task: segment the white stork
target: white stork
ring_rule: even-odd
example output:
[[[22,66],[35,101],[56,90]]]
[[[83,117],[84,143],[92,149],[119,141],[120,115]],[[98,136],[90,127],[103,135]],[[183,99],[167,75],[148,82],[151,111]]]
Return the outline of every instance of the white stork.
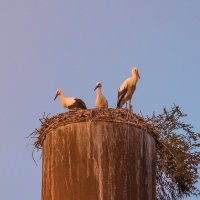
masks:
[[[94,90],[94,91],[97,90],[96,97],[96,108],[108,108],[108,102],[107,100],[102,93],[101,88],[102,88],[102,84],[99,82],[97,82],[96,86]]]
[[[132,96],[136,88],[137,81],[140,76],[138,72],[138,70],[135,66],[132,70],[132,77],[129,78],[124,81],[118,90],[118,95],[117,108],[122,108],[122,107],[126,102],[126,109],[127,107],[127,103],[129,100],[129,109],[133,108],[132,107],[131,102]]]
[[[86,105],[85,104],[81,99],[70,97],[71,98],[65,97],[64,98],[64,94],[62,90],[58,89],[57,91],[56,89],[56,94],[54,100],[60,95],[60,100],[63,108],[73,109],[74,108],[87,109]]]

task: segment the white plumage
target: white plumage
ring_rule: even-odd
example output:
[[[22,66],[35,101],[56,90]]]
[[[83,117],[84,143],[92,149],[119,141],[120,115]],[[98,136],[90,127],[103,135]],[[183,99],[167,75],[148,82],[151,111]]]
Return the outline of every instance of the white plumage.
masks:
[[[60,99],[62,107],[65,108],[71,109],[76,108],[87,109],[86,105],[85,104],[81,99],[70,97],[71,98],[65,97],[64,98],[64,94],[62,90],[58,89],[57,91],[56,89],[56,94],[54,100],[60,95]]]
[[[129,78],[124,81],[118,90],[118,97],[117,108],[122,108],[122,107],[126,102],[126,106],[127,108],[127,103],[129,100],[129,108],[131,109],[132,105],[131,107],[131,102],[132,96],[136,88],[137,81],[140,76],[138,72],[138,70],[135,66],[132,70],[132,77]]]
[[[102,86],[103,85],[99,82],[97,82],[96,86],[94,90],[94,91],[97,90],[96,95],[96,108],[108,108],[108,102],[104,95],[103,95],[101,90]]]

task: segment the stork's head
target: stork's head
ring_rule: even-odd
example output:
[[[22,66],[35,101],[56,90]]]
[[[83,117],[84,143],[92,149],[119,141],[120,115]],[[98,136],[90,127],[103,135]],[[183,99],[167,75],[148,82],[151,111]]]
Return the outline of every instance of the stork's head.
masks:
[[[101,88],[102,86],[103,85],[99,82],[97,82],[96,86],[94,90],[94,92],[97,88]]]
[[[56,92],[54,99],[54,100],[63,92],[59,89],[57,89]]]
[[[132,70],[132,75],[138,77],[140,80],[140,76],[137,68],[135,66]]]

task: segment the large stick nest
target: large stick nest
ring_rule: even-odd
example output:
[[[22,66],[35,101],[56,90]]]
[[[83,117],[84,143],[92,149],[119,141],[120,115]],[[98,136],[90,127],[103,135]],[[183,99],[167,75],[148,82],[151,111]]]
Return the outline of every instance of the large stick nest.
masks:
[[[178,106],[174,105],[174,107],[169,111],[164,108],[162,114],[149,116],[145,117],[141,114],[137,115],[130,112],[124,109],[93,109],[81,110],[77,109],[51,117],[45,115],[40,119],[41,127],[33,132],[29,137],[34,138],[34,150],[38,150],[42,149],[43,143],[48,133],[60,126],[66,125],[72,123],[88,121],[105,121],[130,124],[139,128],[152,135],[156,142],[157,161],[156,164],[156,200],[173,200],[180,199],[186,196],[196,195],[200,195],[200,191],[196,188],[195,184],[197,183],[199,177],[198,172],[198,166],[200,162],[200,153],[197,151],[200,146],[199,140],[200,138],[200,134],[194,132],[192,126],[179,120],[186,116],[180,109]]]
[[[59,114],[50,118],[49,117],[44,115],[42,119],[40,119],[41,123],[41,125],[40,129],[36,129],[35,132],[36,139],[34,143],[34,145],[37,149],[41,149],[43,145],[43,142],[47,134],[58,127],[72,123],[82,122],[87,121],[106,121],[111,122],[126,123],[131,125],[135,125],[137,127],[142,129],[151,134],[155,137],[154,131],[153,127],[149,126],[143,119],[143,118],[129,112],[123,109],[86,109],[88,110],[80,109],[74,109],[64,113]]]

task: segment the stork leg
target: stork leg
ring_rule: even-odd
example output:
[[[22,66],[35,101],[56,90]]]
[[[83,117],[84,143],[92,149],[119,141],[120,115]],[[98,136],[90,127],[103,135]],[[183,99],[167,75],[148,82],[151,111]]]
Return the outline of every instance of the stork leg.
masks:
[[[129,101],[129,109],[132,114],[133,111],[131,103],[131,98]]]
[[[131,103],[131,98],[129,101],[129,108],[130,110],[132,106]]]

